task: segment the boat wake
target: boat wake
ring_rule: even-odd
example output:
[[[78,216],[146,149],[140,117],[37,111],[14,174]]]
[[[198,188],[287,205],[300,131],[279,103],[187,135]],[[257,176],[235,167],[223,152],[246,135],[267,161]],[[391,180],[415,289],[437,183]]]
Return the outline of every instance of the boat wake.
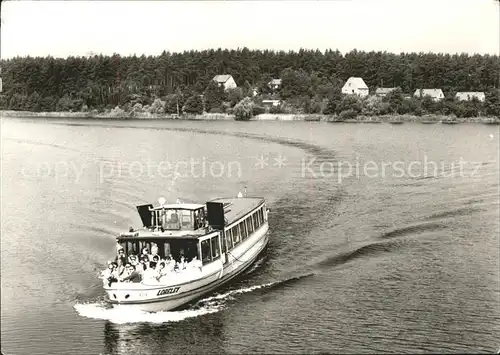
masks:
[[[248,293],[259,289],[272,287],[290,281],[290,279],[231,290],[221,294],[217,294],[200,300],[189,308],[184,310],[176,311],[163,311],[152,313],[135,310],[125,310],[117,308],[112,308],[107,302],[103,301],[92,303],[81,303],[74,305],[76,312],[81,316],[94,319],[106,320],[116,324],[139,323],[159,323],[178,322],[188,318],[198,317],[206,314],[215,313],[225,309],[228,301],[234,299],[236,295]]]
[[[108,304],[104,302],[99,302],[97,303],[87,303],[74,305],[76,312],[81,316],[94,319],[105,320],[115,324],[144,323],[156,323],[156,324],[172,322],[178,322],[188,318],[197,317],[206,314],[214,313],[219,311],[223,308],[219,305],[209,305],[196,309],[190,309],[178,311],[165,311],[153,313],[144,312],[137,310],[130,310],[124,311],[123,309],[115,308],[110,308]]]

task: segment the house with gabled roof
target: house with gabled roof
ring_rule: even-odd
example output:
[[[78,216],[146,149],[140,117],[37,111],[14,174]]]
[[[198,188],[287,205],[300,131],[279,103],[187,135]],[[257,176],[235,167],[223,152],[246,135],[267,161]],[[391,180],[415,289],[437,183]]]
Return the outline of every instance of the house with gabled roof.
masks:
[[[227,74],[223,74],[225,75],[216,75],[213,79],[213,81],[217,82],[219,86],[223,86],[224,88],[224,90],[232,89],[237,87],[237,85],[232,76]]]
[[[358,95],[364,97],[368,96],[369,92],[368,86],[365,83],[362,78],[358,77],[350,77],[344,85],[341,90],[342,94],[354,95]]]
[[[462,101],[469,101],[475,98],[480,101],[483,102],[485,101],[485,93],[483,92],[457,92],[455,97],[456,97],[457,100]]]
[[[441,89],[437,89],[433,88],[434,89],[417,89],[414,93],[414,97],[417,97],[422,98],[426,96],[430,96],[431,97],[433,101],[439,101],[443,99],[444,99],[444,95]]]

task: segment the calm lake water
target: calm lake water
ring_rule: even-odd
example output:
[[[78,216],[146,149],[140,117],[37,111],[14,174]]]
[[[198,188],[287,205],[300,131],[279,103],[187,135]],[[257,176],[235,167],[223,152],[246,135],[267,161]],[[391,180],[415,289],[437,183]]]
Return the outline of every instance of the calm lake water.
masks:
[[[331,124],[320,122],[217,122],[52,120],[2,119],[1,131],[1,223],[1,347],[6,354],[66,354],[331,353],[433,353],[494,352],[500,347],[499,186],[499,126],[480,125],[404,124]],[[236,195],[247,186],[247,194],[267,197],[270,208],[270,245],[255,265],[243,277],[181,311],[150,314],[136,313],[121,314],[107,308],[98,273],[114,255],[116,234],[141,223],[134,206],[157,201],[159,196],[205,201],[215,197]]]

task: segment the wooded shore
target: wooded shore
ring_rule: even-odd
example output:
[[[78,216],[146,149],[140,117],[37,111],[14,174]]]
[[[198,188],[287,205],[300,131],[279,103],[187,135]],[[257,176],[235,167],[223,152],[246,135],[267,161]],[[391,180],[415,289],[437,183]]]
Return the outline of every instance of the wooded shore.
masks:
[[[387,123],[396,124],[408,122],[428,124],[435,123],[453,124],[458,123],[469,123],[500,124],[500,118],[494,117],[479,117],[457,118],[453,116],[431,115],[416,116],[414,115],[400,115],[358,116],[352,119],[347,119],[341,120],[337,115],[309,114],[278,114],[264,113],[251,118],[250,121],[318,121],[336,123]],[[112,111],[106,112],[38,112],[1,110],[0,117],[11,118],[41,118],[98,119],[145,120],[199,120],[204,121],[219,120],[230,121],[235,120],[235,115],[209,113],[194,115],[185,114],[180,116],[169,114],[155,114],[146,112],[129,115],[115,115]]]

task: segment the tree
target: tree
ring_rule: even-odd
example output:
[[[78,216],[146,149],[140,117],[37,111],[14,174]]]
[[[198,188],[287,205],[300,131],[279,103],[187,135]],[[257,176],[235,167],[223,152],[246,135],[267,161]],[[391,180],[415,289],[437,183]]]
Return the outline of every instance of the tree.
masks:
[[[403,114],[403,109],[402,108],[404,100],[405,100],[401,88],[396,88],[395,90],[391,91],[384,97],[383,97],[382,101],[389,104],[389,111],[393,113],[396,113]]]
[[[27,96],[21,94],[15,93],[11,98],[9,102],[9,109],[13,110],[17,110],[21,111],[26,109]]]
[[[238,82],[243,83],[243,93],[230,99],[233,106],[245,96],[250,96],[249,87],[256,85],[261,95],[276,94],[267,85],[272,78],[282,78],[281,98],[299,105],[294,109],[314,110],[302,97],[319,100],[329,98],[351,76],[361,76],[369,87],[386,86],[401,87],[406,94],[418,88],[441,88],[447,93],[462,91],[495,91],[497,94],[489,94],[485,110],[480,105],[475,108],[482,112],[488,111],[487,115],[498,115],[498,91],[500,72],[500,59],[498,55],[422,53],[406,53],[396,54],[378,51],[364,52],[355,50],[345,54],[330,50],[323,52],[303,49],[296,51],[251,50],[244,48],[236,50],[209,50],[174,53],[165,52],[158,56],[110,56],[98,55],[80,58],[70,57],[65,59],[20,57],[0,61],[4,85],[3,98],[4,105],[20,110],[32,105],[37,96],[27,99],[36,92],[41,98],[40,108],[46,111],[66,95],[72,100],[81,99],[90,110],[118,105],[131,108],[138,102],[150,106],[158,96],[176,94],[181,109],[190,96],[204,94],[215,73],[230,72]],[[418,105],[407,100],[389,103],[390,111],[400,113]],[[450,107],[441,105],[428,105],[426,109],[435,112],[449,112]],[[205,106],[217,106],[218,99],[212,104],[208,98]],[[61,102],[61,107],[69,103],[66,99]],[[82,109],[75,102],[74,109]]]
[[[336,113],[337,111],[338,102],[336,99],[332,98],[333,99],[329,99],[326,107],[323,113],[327,115],[332,115]]]
[[[485,96],[485,105],[486,113],[487,115],[500,118],[500,89],[495,89],[487,92]]]
[[[236,120],[249,120],[253,115],[253,103],[251,99],[247,97],[246,97],[236,104],[233,110]]]
[[[362,105],[361,100],[357,95],[343,95],[342,99],[336,109],[336,112],[339,113],[346,110],[351,110],[351,109],[357,113],[357,114],[361,113],[362,109]]]
[[[165,102],[157,98],[152,104],[149,109],[149,112],[155,114],[160,114],[165,112]]]
[[[0,110],[7,110],[9,107],[9,99],[7,95],[4,95],[0,94]]]
[[[427,95],[426,95],[422,98],[421,102],[421,106],[423,110],[427,113],[435,113],[437,110],[437,105],[436,103],[431,96]]]
[[[223,87],[218,85],[215,81],[211,80],[208,85],[204,93],[204,99],[205,109],[208,113],[211,109],[220,107],[223,101],[225,95]]]
[[[309,85],[310,83],[309,76],[303,69],[295,70],[288,68],[283,71],[281,75],[282,83],[280,91],[280,94],[283,99],[286,99],[300,96],[309,95]]]
[[[183,112],[190,114],[202,114],[203,112],[203,103],[202,98],[198,95],[194,95],[190,97],[189,97],[185,104],[183,108]]]
[[[234,88],[232,89],[228,89],[227,92],[227,101],[229,101],[232,108],[234,106],[244,98],[243,90],[240,88]]]
[[[41,99],[42,99],[39,93],[35,91],[28,98],[25,105],[26,105],[26,109],[33,112],[40,112],[41,110]]]
[[[174,94],[170,94],[165,97],[165,112],[169,114],[180,114],[184,102],[181,94],[179,90],[178,92]]]

